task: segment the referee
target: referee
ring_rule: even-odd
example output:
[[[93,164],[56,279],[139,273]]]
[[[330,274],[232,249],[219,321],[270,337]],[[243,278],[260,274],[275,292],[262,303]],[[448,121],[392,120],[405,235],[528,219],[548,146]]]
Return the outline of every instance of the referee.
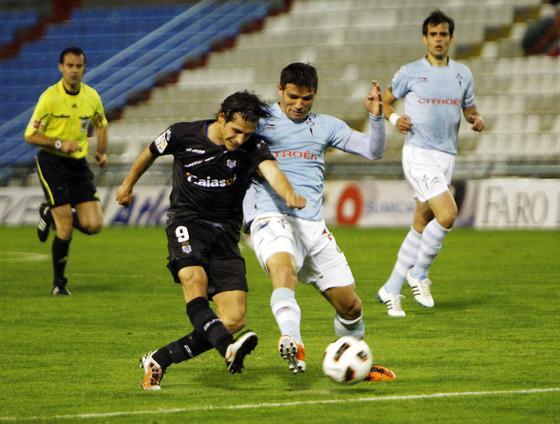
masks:
[[[60,81],[46,89],[40,97],[30,121],[25,131],[25,142],[41,147],[36,158],[36,168],[46,199],[40,208],[40,219],[37,229],[39,240],[43,243],[48,237],[50,226],[54,225],[56,232],[52,247],[52,256],[54,275],[52,295],[70,295],[65,272],[73,228],[89,235],[97,233],[103,228],[103,217],[96,188],[93,182],[93,175],[86,160],[88,149],[88,133],[94,126],[97,140],[97,150],[94,156],[98,166],[103,167],[107,164],[106,150],[108,139],[108,125],[100,96],[94,89],[82,82],[86,66],[86,58],[84,52],[79,47],[69,47],[60,52],[58,68],[62,76]]]

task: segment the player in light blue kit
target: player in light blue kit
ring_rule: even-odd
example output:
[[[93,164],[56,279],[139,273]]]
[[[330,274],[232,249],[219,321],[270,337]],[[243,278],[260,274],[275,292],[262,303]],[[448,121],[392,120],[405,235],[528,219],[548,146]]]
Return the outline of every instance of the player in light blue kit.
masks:
[[[301,63],[292,63],[282,70],[278,88],[279,102],[271,106],[272,117],[260,122],[257,132],[264,140],[296,191],[307,199],[307,207],[297,211],[285,208],[280,199],[264,180],[255,181],[247,194],[244,204],[245,223],[253,222],[250,227],[252,243],[261,266],[268,272],[272,283],[271,308],[281,333],[278,346],[280,353],[294,373],[305,371],[305,353],[300,330],[301,312],[295,297],[295,290],[298,280],[315,286],[336,309],[334,324],[336,334],[363,337],[362,303],[355,290],[354,279],[346,259],[325,224],[322,213],[325,150],[332,147],[374,160],[382,157],[385,149],[385,130],[382,112],[382,99],[380,86],[375,82],[365,101],[370,123],[368,134],[355,131],[340,119],[311,112],[318,85],[317,73],[313,66]],[[392,371],[375,365],[367,380],[391,380],[396,377]]]
[[[407,134],[403,150],[402,161],[405,176],[415,192],[416,206],[413,224],[398,252],[397,261],[390,277],[377,293],[377,298],[387,306],[389,317],[404,317],[405,313],[402,308],[400,291],[406,279],[411,288],[415,299],[422,306],[430,308],[435,305],[430,290],[431,282],[428,277],[430,267],[442,246],[442,241],[453,225],[458,212],[456,203],[449,189],[457,151],[458,131],[462,112],[474,131],[483,131],[485,124],[476,107],[472,74],[468,67],[449,58],[448,51],[453,40],[454,20],[437,9],[423,23],[423,41],[427,49],[427,55],[421,59],[403,66],[395,75],[383,98],[385,116],[402,134]],[[405,115],[400,116],[394,112],[393,105],[396,101],[405,98]]]

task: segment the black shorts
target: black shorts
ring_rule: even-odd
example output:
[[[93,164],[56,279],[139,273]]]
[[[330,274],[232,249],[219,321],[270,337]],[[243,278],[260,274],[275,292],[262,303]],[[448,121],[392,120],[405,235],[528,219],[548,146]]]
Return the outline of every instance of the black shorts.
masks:
[[[239,235],[227,230],[222,226],[206,221],[175,218],[169,221],[166,230],[168,242],[168,267],[172,274],[176,283],[179,283],[178,273],[182,268],[190,266],[202,266],[206,271],[208,278],[208,296],[210,300],[215,294],[225,291],[237,290],[248,291],[245,262],[240,252],[238,244]]]
[[[51,207],[69,204],[73,206],[80,203],[94,200],[99,202],[99,196],[93,181],[94,176],[85,158],[79,159],[75,159],[59,156],[40,150],[36,158],[36,169],[47,201]]]

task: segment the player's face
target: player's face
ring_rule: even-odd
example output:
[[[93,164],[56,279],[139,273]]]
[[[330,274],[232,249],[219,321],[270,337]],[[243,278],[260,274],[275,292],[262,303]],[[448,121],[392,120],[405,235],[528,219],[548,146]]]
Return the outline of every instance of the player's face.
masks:
[[[312,108],[315,95],[315,91],[310,88],[297,86],[293,84],[286,84],[285,88],[279,87],[280,106],[282,111],[285,113],[288,118],[295,122],[300,122],[305,120],[308,116]]]
[[[423,41],[426,46],[428,51],[428,55],[437,60],[442,60],[447,58],[448,52],[453,38],[450,34],[447,22],[433,26],[429,25],[426,36],[423,36]]]
[[[83,55],[76,55],[72,53],[67,53],[64,57],[63,63],[59,65],[59,71],[61,72],[64,85],[68,88],[73,90],[78,89],[85,71],[85,60]]]
[[[238,148],[247,141],[256,129],[256,123],[249,122],[243,119],[243,118],[239,113],[235,113],[232,120],[226,122],[223,113],[217,118],[221,126],[222,134],[222,138],[224,142],[224,145],[228,151],[232,151]]]

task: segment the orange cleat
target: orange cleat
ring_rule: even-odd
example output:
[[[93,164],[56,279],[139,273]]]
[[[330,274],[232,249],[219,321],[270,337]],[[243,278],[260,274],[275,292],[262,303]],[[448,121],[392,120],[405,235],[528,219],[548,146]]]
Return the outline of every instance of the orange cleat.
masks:
[[[395,372],[390,369],[385,367],[378,364],[373,364],[368,374],[363,381],[375,382],[392,381],[396,381],[396,376]]]

